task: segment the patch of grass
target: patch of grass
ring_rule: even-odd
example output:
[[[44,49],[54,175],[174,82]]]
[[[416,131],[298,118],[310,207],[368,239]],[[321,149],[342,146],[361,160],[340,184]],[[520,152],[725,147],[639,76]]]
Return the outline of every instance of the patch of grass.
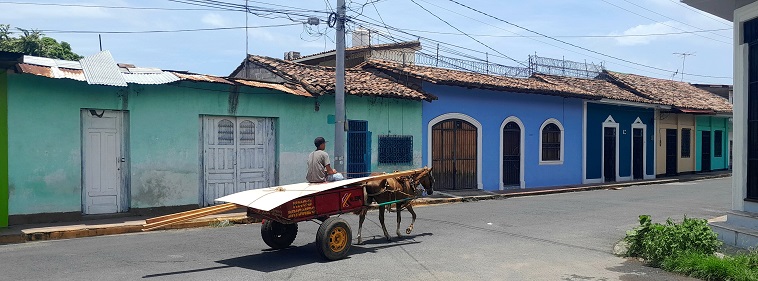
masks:
[[[721,258],[714,255],[708,255],[700,253],[693,253],[687,252],[664,260],[661,264],[661,268],[670,271],[709,281],[723,280],[744,281],[758,281],[758,253],[740,254],[731,257],[727,256]]]
[[[224,227],[233,226],[234,224],[234,223],[228,220],[220,220],[222,221],[217,221],[211,222],[209,226],[212,227],[219,227],[217,228]]]

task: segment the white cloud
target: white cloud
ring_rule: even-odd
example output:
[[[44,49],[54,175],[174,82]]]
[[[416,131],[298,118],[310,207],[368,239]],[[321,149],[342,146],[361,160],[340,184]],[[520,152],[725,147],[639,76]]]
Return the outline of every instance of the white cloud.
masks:
[[[211,14],[207,14],[202,17],[202,22],[211,26],[218,27],[227,27],[229,26],[228,22],[225,18],[218,14],[214,13],[209,13]]]
[[[628,29],[620,33],[613,32],[608,35],[630,35],[653,34],[680,32],[676,27],[678,23],[671,21],[642,25],[638,25]],[[639,45],[644,45],[649,44],[653,41],[663,37],[655,36],[632,36],[630,37],[619,37],[615,38],[618,44],[626,46]]]

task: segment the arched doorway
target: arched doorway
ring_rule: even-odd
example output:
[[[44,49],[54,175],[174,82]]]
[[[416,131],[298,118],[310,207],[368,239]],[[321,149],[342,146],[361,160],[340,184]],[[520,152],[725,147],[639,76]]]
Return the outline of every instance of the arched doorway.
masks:
[[[505,188],[519,188],[521,183],[521,127],[515,121],[510,121],[503,127],[502,136],[502,186]]]
[[[469,122],[461,119],[449,119],[438,122],[432,126],[432,153],[431,157],[433,170],[433,174],[436,180],[435,189],[443,190],[476,189],[478,185],[477,180],[477,150],[478,152],[477,144],[478,128]]]

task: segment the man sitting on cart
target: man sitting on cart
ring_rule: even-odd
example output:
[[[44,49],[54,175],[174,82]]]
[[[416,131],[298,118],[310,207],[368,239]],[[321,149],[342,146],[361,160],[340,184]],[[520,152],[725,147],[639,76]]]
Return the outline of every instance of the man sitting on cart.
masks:
[[[342,174],[331,168],[330,164],[329,155],[324,151],[326,142],[323,137],[317,137],[314,141],[314,145],[316,146],[316,150],[310,153],[308,159],[307,164],[308,168],[306,178],[309,183],[318,183],[338,181],[344,179]]]

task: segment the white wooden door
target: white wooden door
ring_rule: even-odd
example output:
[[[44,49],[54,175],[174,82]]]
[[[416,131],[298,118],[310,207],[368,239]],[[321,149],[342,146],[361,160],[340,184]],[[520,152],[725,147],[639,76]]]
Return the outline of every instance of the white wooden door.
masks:
[[[227,117],[206,116],[203,121],[203,133],[204,153],[203,157],[204,175],[204,186],[203,191],[204,205],[215,205],[214,199],[230,194],[246,190],[273,186],[275,182],[275,156],[274,145],[275,141],[273,120],[268,118]]]
[[[102,110],[81,110],[83,129],[82,135],[83,149],[83,184],[84,214],[93,214],[115,213],[122,210],[122,183],[121,168],[123,161],[121,142],[123,112]]]

